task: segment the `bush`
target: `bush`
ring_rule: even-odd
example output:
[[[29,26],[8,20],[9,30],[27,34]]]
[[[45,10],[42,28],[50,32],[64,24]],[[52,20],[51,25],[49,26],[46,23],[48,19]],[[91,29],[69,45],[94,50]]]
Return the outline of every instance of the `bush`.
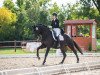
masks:
[[[90,42],[88,49],[90,51],[92,51],[92,46]]]

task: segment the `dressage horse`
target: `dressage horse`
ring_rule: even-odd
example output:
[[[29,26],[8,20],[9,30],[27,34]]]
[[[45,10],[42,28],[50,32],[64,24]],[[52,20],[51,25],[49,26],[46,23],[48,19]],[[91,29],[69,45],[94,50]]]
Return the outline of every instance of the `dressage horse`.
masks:
[[[47,48],[46,49],[46,51],[44,60],[42,64],[44,65],[46,61],[46,59],[51,47],[53,47],[55,41],[52,35],[52,33],[50,29],[46,26],[41,24],[37,24],[39,25],[33,26],[33,31],[38,34],[42,36],[41,43],[42,43],[41,46],[40,45],[37,49],[37,58],[40,59],[39,54],[39,49]],[[82,54],[83,54],[81,49],[74,40],[67,35],[63,33],[62,34],[63,38],[64,36],[64,40],[62,41],[59,40],[60,48],[63,55],[63,58],[61,62],[60,62],[62,65],[66,57],[66,52],[65,54],[66,50],[66,46],[67,46],[73,51],[76,56],[77,60],[77,63],[79,63],[79,57],[78,57],[76,49]]]

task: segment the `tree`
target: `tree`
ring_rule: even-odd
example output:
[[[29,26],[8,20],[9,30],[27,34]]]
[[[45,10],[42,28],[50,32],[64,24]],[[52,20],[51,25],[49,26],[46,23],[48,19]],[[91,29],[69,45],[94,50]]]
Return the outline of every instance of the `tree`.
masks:
[[[18,19],[15,26],[16,30],[17,35],[16,33],[16,39],[19,40],[24,40],[33,39],[35,37],[32,33],[32,29],[31,28],[32,26],[37,24],[40,23],[47,25],[48,25],[48,11],[47,13],[48,9],[47,11],[47,5],[50,0],[17,0],[17,2],[16,2],[18,10],[17,9],[16,13],[18,17],[17,16]]]
[[[3,25],[1,26],[5,25],[9,25],[15,22],[16,22],[16,14],[11,12],[11,11],[6,8],[0,8],[0,25]]]
[[[99,12],[100,15],[100,0],[80,0],[80,3],[81,1],[84,6],[85,7],[89,7],[89,8],[93,6],[93,3],[95,5]]]
[[[3,40],[7,40],[7,39],[11,40],[14,39],[14,31],[15,29],[13,25],[16,21],[17,19],[16,18],[16,14],[11,12],[11,11],[6,8],[0,8],[0,26],[1,24],[0,31],[0,41]]]
[[[15,6],[12,0],[4,0],[3,5],[5,7],[14,12],[14,6]]]
[[[51,14],[55,12],[58,13],[60,12],[60,9],[58,5],[56,4],[58,3],[54,3],[52,7],[49,9],[50,13]]]
[[[92,0],[97,9],[98,9],[100,15],[100,0]]]

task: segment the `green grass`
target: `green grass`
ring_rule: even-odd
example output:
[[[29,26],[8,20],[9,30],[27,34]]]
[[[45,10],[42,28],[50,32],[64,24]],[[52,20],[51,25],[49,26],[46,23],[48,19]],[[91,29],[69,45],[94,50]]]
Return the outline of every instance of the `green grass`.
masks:
[[[98,39],[97,40],[100,44],[100,39]]]
[[[100,53],[100,45],[97,45],[97,51],[95,52]],[[96,39],[98,40],[96,41],[100,43],[100,39]]]
[[[100,45],[97,45],[97,50],[100,50]],[[98,40],[96,41],[100,43],[100,39],[96,39]]]
[[[27,52],[21,49],[22,48],[17,48],[15,53],[15,49],[13,48],[0,48],[0,54],[27,54],[31,52]]]
[[[97,46],[97,50],[100,51],[100,46]]]
[[[36,53],[36,50],[32,53],[33,52],[29,52],[24,50],[20,48],[17,48],[15,53],[15,49],[13,48],[0,48],[0,54],[31,54]],[[41,53],[45,53],[46,50],[44,49],[40,49],[39,52]],[[56,50],[52,49],[51,48],[50,53],[56,53]]]

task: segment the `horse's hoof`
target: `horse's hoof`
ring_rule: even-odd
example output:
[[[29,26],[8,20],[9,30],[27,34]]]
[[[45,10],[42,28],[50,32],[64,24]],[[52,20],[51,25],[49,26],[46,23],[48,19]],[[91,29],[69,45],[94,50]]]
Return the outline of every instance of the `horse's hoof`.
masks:
[[[46,64],[44,63],[41,64],[44,66],[46,66]]]
[[[42,66],[45,66],[45,63],[42,63]]]
[[[61,64],[63,64],[63,62],[58,63]]]
[[[40,57],[36,57],[38,58],[39,61],[40,59]]]
[[[83,55],[83,53],[80,54]]]
[[[36,65],[31,65],[34,66]]]
[[[79,61],[76,62],[79,63]]]

